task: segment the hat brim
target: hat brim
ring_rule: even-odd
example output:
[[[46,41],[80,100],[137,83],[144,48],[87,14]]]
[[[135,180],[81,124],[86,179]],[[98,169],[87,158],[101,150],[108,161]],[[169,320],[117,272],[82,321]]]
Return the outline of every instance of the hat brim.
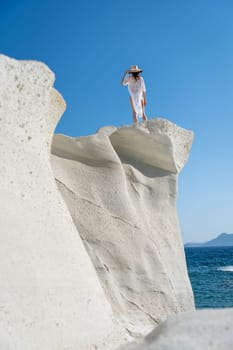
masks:
[[[127,72],[132,73],[139,73],[143,71],[144,70],[130,70]]]

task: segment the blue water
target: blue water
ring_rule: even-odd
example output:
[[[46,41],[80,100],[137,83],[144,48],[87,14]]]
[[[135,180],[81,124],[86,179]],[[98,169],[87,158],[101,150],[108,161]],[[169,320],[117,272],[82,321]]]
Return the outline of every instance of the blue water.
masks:
[[[233,247],[203,247],[201,248],[185,248],[185,252],[188,271],[194,294],[196,308],[210,308],[233,307]]]

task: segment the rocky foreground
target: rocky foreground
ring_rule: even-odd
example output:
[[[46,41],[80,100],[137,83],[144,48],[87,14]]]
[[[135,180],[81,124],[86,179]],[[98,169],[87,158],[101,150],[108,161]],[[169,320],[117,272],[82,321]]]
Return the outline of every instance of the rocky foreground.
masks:
[[[176,316],[171,316],[164,322],[157,327],[148,336],[136,343],[121,347],[117,350],[232,350],[233,346],[233,328],[232,323],[233,309],[224,309],[206,310],[208,309],[191,312],[182,313]]]
[[[90,350],[94,349],[113,350],[131,341],[138,343],[130,346],[144,346],[140,349],[154,349],[159,334],[163,334],[166,327],[170,330],[171,339],[176,339],[171,327],[187,316],[182,312],[194,309],[193,296],[186,268],[176,209],[177,177],[188,157],[192,142],[193,134],[163,119],[155,119],[138,126],[126,126],[121,128],[107,127],[88,137],[74,138],[62,135],[53,135],[57,123],[65,108],[65,101],[53,87],[54,75],[45,64],[33,61],[18,61],[2,55],[0,61],[0,201],[1,205],[0,218],[1,231],[0,264],[1,287],[0,292],[0,350]],[[195,312],[188,318],[194,334],[199,313]],[[184,327],[184,340],[189,337],[189,329]],[[179,319],[173,322],[169,317],[177,314]],[[141,339],[155,328],[152,335],[144,340]]]

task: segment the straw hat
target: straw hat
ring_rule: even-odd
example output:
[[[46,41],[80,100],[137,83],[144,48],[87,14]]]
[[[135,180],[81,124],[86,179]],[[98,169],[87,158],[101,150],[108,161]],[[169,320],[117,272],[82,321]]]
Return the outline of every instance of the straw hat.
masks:
[[[137,65],[132,65],[130,69],[127,71],[130,73],[134,73],[139,72],[137,73],[144,71],[141,69],[139,69]]]

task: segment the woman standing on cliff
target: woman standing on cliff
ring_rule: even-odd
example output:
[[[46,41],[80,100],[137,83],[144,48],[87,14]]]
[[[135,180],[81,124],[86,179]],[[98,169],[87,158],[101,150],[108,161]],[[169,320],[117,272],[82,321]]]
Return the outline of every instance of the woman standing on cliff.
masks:
[[[132,65],[130,70],[126,70],[123,76],[121,83],[123,85],[128,85],[128,89],[130,94],[130,103],[133,113],[133,117],[134,123],[138,123],[138,115],[140,115],[144,121],[148,119],[145,113],[146,97],[146,92],[144,80],[139,74],[142,72],[142,69],[139,69],[137,65],[133,66]],[[126,78],[124,77],[128,74],[132,74]]]

